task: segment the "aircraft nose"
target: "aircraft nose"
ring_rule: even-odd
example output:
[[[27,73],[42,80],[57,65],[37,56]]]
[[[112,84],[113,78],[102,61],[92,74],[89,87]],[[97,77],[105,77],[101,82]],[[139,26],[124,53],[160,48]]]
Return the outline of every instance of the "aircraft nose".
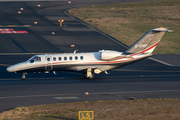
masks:
[[[12,66],[8,67],[5,69],[9,72],[15,72],[14,69],[14,67]]]
[[[17,72],[22,70],[23,66],[25,66],[27,64],[24,62],[20,63],[19,63],[6,68],[7,71],[10,72]]]

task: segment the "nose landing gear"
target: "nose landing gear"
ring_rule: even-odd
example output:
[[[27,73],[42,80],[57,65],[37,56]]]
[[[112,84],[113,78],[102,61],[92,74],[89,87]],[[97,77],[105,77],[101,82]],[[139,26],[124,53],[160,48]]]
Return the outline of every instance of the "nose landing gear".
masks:
[[[26,78],[26,74],[28,73],[23,73],[22,78],[24,81]]]

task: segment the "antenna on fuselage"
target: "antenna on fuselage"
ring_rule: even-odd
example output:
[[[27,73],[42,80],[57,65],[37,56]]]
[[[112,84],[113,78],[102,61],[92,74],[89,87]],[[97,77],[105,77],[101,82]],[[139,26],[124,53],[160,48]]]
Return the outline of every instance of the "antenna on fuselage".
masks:
[[[79,50],[74,50],[74,54],[75,53]]]

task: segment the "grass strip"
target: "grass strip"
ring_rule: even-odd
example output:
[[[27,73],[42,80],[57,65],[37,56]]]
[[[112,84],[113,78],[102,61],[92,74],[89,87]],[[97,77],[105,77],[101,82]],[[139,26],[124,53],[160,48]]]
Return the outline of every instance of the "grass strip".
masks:
[[[160,98],[158,99],[154,99],[126,100],[104,101],[91,101],[68,103],[61,103],[46,105],[41,105],[26,107],[19,107],[12,110],[2,112],[0,115],[0,119],[3,120],[78,120],[78,111],[94,111],[94,116],[95,120],[139,120],[143,119],[150,120],[176,120],[180,118],[180,99],[176,98],[177,99],[164,99]]]

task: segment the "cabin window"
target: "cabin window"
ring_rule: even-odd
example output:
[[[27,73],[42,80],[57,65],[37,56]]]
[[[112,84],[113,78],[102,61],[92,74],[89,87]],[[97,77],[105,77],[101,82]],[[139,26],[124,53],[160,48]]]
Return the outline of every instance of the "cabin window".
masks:
[[[79,57],[75,56],[75,60],[78,60],[78,58]]]
[[[59,61],[61,61],[61,57],[59,57]]]
[[[69,57],[70,60],[72,60],[72,57]]]
[[[64,57],[65,62],[67,59],[67,57]]]
[[[47,61],[50,61],[50,58],[47,58]]]
[[[83,56],[80,56],[80,59],[83,60]]]
[[[54,57],[53,60],[56,61],[56,57]]]

